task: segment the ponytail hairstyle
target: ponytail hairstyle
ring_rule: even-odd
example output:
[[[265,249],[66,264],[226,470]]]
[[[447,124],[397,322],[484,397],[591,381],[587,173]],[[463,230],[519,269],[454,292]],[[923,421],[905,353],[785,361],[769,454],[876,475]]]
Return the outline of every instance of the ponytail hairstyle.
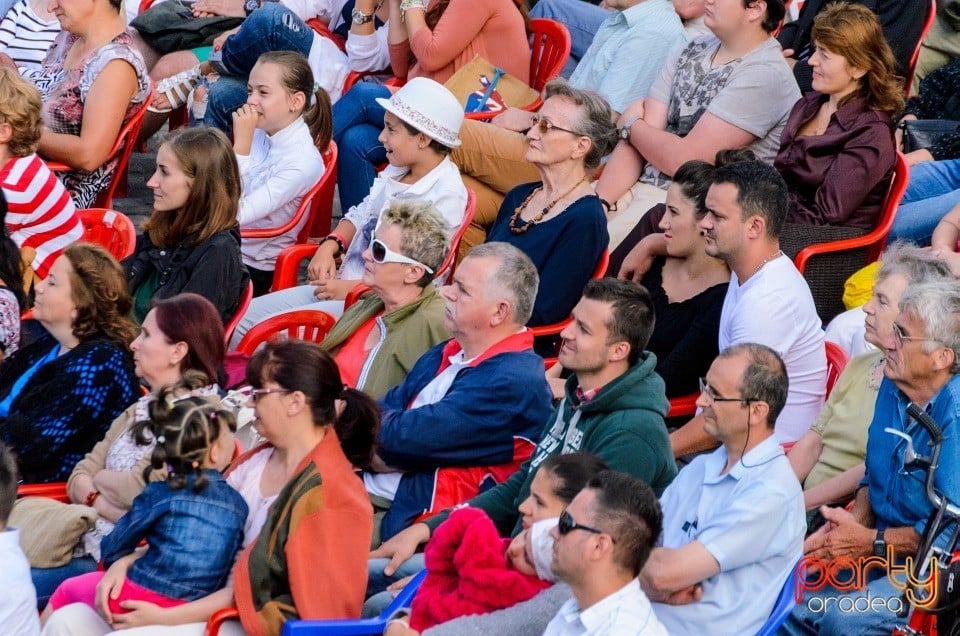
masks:
[[[314,76],[306,58],[302,54],[292,51],[271,51],[261,54],[256,64],[273,63],[282,69],[280,82],[289,93],[294,94],[298,92],[303,93],[305,101],[302,117],[309,128],[315,144],[322,152],[326,150],[332,138],[332,109],[330,97],[325,89],[314,83]]]
[[[196,395],[195,391],[207,385],[208,381],[204,374],[196,371],[188,371],[179,382],[162,388],[148,407],[149,419],[135,423],[130,433],[138,445],[145,445],[155,441],[150,463],[144,470],[143,479],[149,483],[152,471],[166,469],[166,481],[171,489],[180,489],[186,486],[190,475],[195,475],[194,492],[201,492],[209,484],[204,471],[204,461],[209,450],[227,430],[234,432],[236,428],[236,417],[232,411],[220,408],[219,404],[207,398]]]
[[[364,393],[344,386],[336,363],[329,353],[316,344],[297,340],[269,342],[252,357],[247,366],[246,382],[255,388],[262,388],[267,381],[272,382],[287,390],[300,392],[304,395],[315,426],[333,426],[345,456],[356,467],[368,467],[372,459],[380,425],[380,413],[376,402]],[[338,409],[338,402],[342,402],[342,409]]]

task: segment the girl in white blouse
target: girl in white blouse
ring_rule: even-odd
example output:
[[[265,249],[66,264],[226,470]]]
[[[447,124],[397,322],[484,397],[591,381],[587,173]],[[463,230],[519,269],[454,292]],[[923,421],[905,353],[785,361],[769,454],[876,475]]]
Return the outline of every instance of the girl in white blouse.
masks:
[[[325,90],[315,85],[312,71],[303,55],[288,50],[263,53],[249,75],[247,102],[233,114],[234,147],[242,179],[242,192],[238,215],[241,230],[278,227],[292,218],[305,195],[325,172],[321,152],[329,144],[332,128],[330,99]],[[295,243],[296,236],[307,219],[305,214],[300,223],[282,236],[262,239],[243,239],[241,247],[242,260],[250,273],[256,296],[265,293],[271,285],[276,259],[281,250]]]

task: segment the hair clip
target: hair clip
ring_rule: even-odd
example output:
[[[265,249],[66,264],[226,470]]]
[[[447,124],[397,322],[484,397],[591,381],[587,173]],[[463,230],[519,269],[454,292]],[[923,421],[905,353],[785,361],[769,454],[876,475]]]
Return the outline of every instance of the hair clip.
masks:
[[[164,435],[160,435],[156,437],[156,440],[157,444],[165,444],[166,440]]]
[[[314,94],[317,93],[321,86],[320,86],[319,82],[314,82],[313,87],[313,92]]]
[[[192,462],[192,466],[194,469],[198,469],[199,467],[199,463],[198,461],[194,461]]]

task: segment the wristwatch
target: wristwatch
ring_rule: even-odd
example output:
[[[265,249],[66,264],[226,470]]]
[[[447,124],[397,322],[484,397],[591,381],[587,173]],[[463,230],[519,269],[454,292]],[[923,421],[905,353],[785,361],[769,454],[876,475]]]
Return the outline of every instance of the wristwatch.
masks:
[[[876,537],[873,543],[873,555],[877,557],[885,557],[887,550],[887,544],[883,537],[884,531],[883,529],[878,529]]]
[[[363,13],[361,10],[355,7],[352,11],[352,20],[353,24],[357,25],[361,25],[372,21],[374,17],[374,13],[368,14]]]
[[[244,10],[247,16],[248,16],[254,11],[262,6],[262,0],[246,0],[244,6]]]
[[[638,115],[628,120],[624,126],[620,129],[619,134],[621,139],[629,141],[630,137],[631,128],[635,122],[641,119]]]

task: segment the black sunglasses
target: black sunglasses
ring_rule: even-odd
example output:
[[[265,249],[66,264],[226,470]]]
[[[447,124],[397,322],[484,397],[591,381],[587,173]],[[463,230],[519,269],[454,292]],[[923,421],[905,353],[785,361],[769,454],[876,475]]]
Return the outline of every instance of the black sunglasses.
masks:
[[[568,511],[564,510],[559,516],[557,528],[560,535],[563,536],[574,530],[580,530],[595,534],[609,534],[601,530],[591,527],[579,524],[575,521]],[[611,535],[611,542],[615,543],[615,541]]]

